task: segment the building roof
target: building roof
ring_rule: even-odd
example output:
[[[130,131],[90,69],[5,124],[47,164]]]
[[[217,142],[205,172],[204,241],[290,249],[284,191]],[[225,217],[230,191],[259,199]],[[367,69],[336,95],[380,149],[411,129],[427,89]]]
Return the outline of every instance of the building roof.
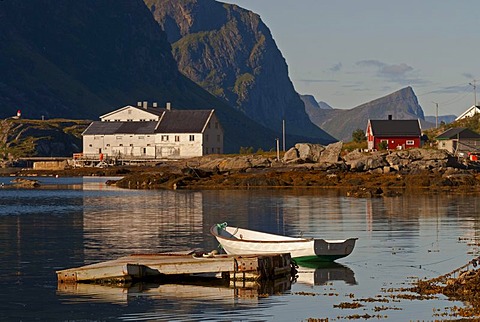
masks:
[[[166,110],[165,108],[161,108],[155,107],[157,108],[151,107],[145,107],[147,108],[136,106],[128,105],[121,108],[110,112],[106,114],[100,116],[100,119],[102,119],[107,117],[111,115],[130,108],[133,108],[148,112],[149,113],[157,116],[161,116]]]
[[[171,111],[166,111],[160,121],[158,128],[156,129],[156,133],[201,133],[210,118],[213,110],[169,110]]]
[[[459,116],[455,119],[455,121],[468,117],[470,117],[476,114],[480,114],[480,107],[476,105],[473,105],[469,108]]]
[[[153,134],[158,121],[132,122],[111,122],[93,121],[89,126],[83,133],[83,135],[98,135],[121,134]]]
[[[167,133],[202,133],[211,116],[214,112],[214,110],[174,110],[158,109],[155,110],[161,110],[163,115],[159,121],[141,121],[119,122],[106,122],[98,121],[92,122],[89,126],[83,133],[83,135],[100,135],[123,134],[144,134]]]
[[[401,137],[405,136],[412,137],[421,137],[421,131],[420,124],[418,120],[369,120],[372,135],[376,136],[389,137]]]
[[[452,128],[447,130],[436,137],[437,140],[441,140],[460,139],[480,139],[480,134],[477,133],[467,128],[462,127],[458,127],[456,128]]]

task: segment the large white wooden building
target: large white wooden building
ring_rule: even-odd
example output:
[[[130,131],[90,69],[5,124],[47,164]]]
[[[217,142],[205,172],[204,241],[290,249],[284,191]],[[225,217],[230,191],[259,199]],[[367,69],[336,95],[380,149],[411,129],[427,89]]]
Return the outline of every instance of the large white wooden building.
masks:
[[[223,129],[216,116],[214,110],[173,110],[168,102],[166,108],[158,108],[154,102],[152,107],[147,106],[147,102],[140,102],[135,106],[126,106],[101,116],[99,121],[92,122],[83,133],[83,155],[87,157],[100,156],[104,158],[138,158],[152,159],[185,158],[210,154],[223,154],[223,144],[224,136]]]

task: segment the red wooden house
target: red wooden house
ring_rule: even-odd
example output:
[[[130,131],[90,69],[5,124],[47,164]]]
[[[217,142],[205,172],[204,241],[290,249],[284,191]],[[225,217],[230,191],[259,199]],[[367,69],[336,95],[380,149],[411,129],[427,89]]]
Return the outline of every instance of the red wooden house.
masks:
[[[421,146],[421,138],[422,134],[419,120],[392,120],[390,116],[388,120],[369,120],[368,123],[366,133],[368,144],[368,150],[379,150],[379,145],[385,141],[387,149],[400,149],[417,148]]]

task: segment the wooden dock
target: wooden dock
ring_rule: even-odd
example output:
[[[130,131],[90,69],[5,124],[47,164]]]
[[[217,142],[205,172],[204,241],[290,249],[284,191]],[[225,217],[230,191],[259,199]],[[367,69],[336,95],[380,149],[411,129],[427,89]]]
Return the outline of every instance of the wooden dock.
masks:
[[[290,254],[258,255],[239,256],[227,255],[198,254],[189,252],[190,253],[145,254],[125,256],[114,260],[88,265],[81,267],[62,270],[56,272],[59,283],[121,283],[154,279],[166,280],[197,274],[221,274],[222,278],[233,280],[271,280],[291,274],[293,268]]]

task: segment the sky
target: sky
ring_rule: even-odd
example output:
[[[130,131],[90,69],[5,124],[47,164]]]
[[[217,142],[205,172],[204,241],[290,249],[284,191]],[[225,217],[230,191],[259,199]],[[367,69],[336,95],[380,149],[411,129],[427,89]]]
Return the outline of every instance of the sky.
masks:
[[[478,21],[480,14],[480,0],[404,0],[400,1],[386,0],[223,0],[257,13],[270,30],[275,41],[287,62],[290,77],[298,94],[309,94],[335,108],[352,108],[408,86],[412,87],[426,115],[435,115],[438,105],[438,115],[459,115],[473,105],[475,100],[480,101],[480,25]]]

